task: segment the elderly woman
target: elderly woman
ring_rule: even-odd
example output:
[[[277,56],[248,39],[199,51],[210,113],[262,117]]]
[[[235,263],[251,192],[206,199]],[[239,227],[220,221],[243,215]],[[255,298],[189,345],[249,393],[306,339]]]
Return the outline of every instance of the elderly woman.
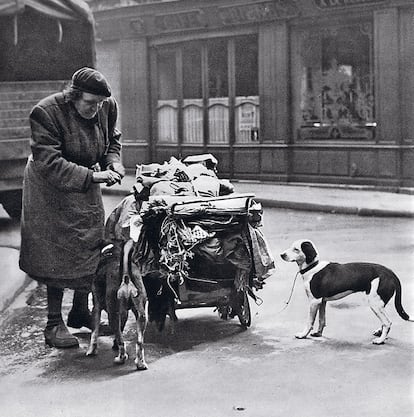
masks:
[[[46,344],[53,347],[62,348],[79,346],[77,338],[70,333],[62,319],[61,309],[64,288],[74,289],[73,307],[68,316],[68,326],[76,328],[91,326],[91,318],[88,306],[88,295],[99,260],[104,228],[104,211],[100,183],[110,186],[121,181],[125,171],[120,161],[120,132],[116,129],[117,105],[111,94],[110,86],[102,74],[94,69],[85,67],[73,73],[71,85],[61,93],[54,94],[40,101],[31,111],[30,120],[32,135],[31,146],[32,154],[29,158],[24,174],[23,207],[21,226],[21,237],[20,268],[37,281],[47,285],[48,320],[44,333]]]

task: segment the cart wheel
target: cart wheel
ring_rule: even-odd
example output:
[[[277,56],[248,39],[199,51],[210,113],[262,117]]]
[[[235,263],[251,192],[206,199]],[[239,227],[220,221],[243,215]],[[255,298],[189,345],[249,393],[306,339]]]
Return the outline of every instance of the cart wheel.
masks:
[[[241,291],[238,296],[239,300],[239,304],[237,308],[237,315],[239,319],[241,325],[246,328],[250,326],[251,324],[251,313],[247,292],[245,291]]]

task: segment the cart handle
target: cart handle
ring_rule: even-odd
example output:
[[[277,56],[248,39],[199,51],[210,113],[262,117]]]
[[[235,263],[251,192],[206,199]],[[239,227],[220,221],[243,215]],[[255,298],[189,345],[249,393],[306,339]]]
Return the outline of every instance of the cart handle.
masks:
[[[171,213],[172,212],[173,212],[175,207],[181,205],[196,203],[211,202],[223,200],[235,199],[240,198],[244,198],[248,199],[246,203],[247,204],[246,209],[248,208],[248,204],[250,199],[255,197],[255,195],[254,194],[250,194],[244,193],[246,194],[234,194],[226,196],[212,197],[205,198],[199,199],[201,198],[195,199],[182,201],[174,203],[170,206]]]

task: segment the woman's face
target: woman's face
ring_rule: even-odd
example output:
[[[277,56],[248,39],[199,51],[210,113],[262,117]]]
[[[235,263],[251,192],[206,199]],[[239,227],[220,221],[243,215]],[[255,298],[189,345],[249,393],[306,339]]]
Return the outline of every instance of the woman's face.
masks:
[[[101,107],[103,102],[106,98],[105,96],[96,95],[84,92],[83,91],[82,96],[79,100],[74,102],[75,107],[78,112],[83,118],[88,119],[92,119],[96,115],[98,111]]]

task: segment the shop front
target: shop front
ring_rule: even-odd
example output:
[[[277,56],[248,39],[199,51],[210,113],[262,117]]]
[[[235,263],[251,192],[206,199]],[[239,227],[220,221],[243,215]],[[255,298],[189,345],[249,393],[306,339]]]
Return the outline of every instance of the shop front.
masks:
[[[230,178],[278,181],[356,184],[396,187],[414,186],[414,6],[412,0],[318,0],[230,1],[170,0],[166,1],[136,1],[135,5],[91,3],[98,25],[97,63],[100,69],[109,76],[120,101],[124,142],[124,163],[132,170],[137,163],[168,160],[170,156],[183,157],[190,154],[210,152],[219,158],[219,173]]]

